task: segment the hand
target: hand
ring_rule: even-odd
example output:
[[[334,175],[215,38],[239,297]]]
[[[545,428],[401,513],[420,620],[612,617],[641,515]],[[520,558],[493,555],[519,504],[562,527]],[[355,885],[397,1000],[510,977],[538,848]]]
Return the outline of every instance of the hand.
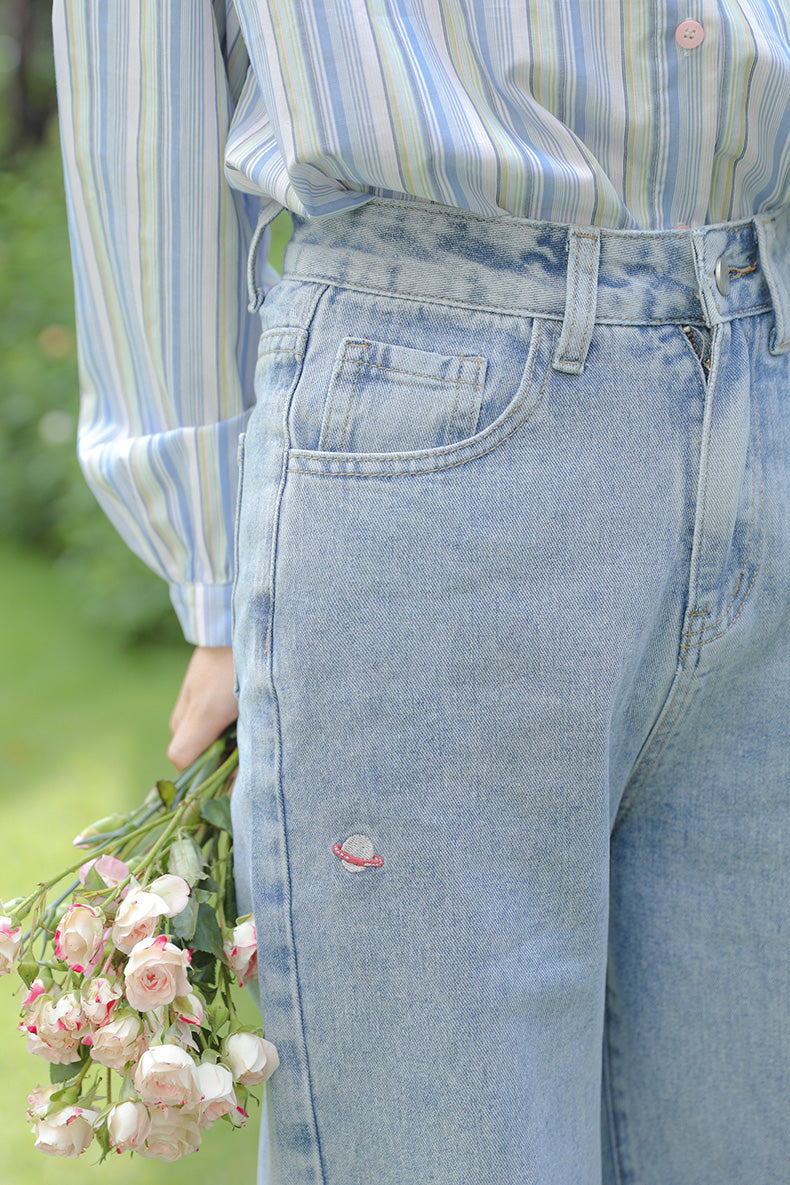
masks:
[[[232,652],[230,647],[203,647],[197,646],[190,660],[169,723],[172,739],[167,751],[168,759],[181,771],[201,754],[238,715],[238,705],[233,693],[234,679]]]

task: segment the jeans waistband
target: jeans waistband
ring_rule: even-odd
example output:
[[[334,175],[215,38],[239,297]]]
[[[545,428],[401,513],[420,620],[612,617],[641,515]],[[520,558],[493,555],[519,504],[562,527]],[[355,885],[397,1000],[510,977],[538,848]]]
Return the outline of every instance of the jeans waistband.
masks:
[[[732,319],[760,314],[773,308],[775,321],[771,352],[784,352],[790,345],[790,207],[744,221],[668,231],[616,230],[535,222],[508,216],[485,218],[451,208],[422,203],[375,199],[360,208],[320,219],[294,220],[294,234],[285,254],[284,276],[409,298],[563,321],[555,367],[572,372],[581,370],[594,323],[634,325],[699,323],[713,326]]]

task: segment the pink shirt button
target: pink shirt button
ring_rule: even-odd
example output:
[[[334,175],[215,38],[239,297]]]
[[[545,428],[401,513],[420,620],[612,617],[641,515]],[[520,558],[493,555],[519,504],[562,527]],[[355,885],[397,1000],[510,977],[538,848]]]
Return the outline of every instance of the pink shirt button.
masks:
[[[705,31],[703,27],[698,21],[689,19],[684,21],[678,25],[675,31],[675,38],[678,45],[684,49],[693,49],[700,45],[704,39]]]

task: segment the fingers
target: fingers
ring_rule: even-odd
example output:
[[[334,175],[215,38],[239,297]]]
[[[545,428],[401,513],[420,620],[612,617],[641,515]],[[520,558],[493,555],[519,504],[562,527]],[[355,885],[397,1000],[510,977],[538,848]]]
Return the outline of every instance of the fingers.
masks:
[[[180,690],[169,719],[169,726],[171,734],[175,734],[184,717],[184,694],[183,687]]]
[[[238,715],[237,702],[233,693],[234,679],[231,648],[215,648],[197,647],[190,660],[170,721],[172,739],[166,754],[178,770],[183,769],[203,752]]]

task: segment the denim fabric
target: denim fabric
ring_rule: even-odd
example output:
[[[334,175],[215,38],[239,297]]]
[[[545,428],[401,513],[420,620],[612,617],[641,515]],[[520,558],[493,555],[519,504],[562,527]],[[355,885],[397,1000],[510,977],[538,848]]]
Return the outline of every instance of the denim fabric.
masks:
[[[263,304],[256,404],[245,439],[234,610],[241,766],[233,802],[239,899],[258,921],[262,1017],[282,1063],[267,1089],[260,1185],[503,1185],[776,1185],[787,1176],[790,1063],[790,581],[790,391],[787,344],[790,225],[787,215],[679,232],[602,232],[377,202],[355,212],[296,226],[282,281]]]

